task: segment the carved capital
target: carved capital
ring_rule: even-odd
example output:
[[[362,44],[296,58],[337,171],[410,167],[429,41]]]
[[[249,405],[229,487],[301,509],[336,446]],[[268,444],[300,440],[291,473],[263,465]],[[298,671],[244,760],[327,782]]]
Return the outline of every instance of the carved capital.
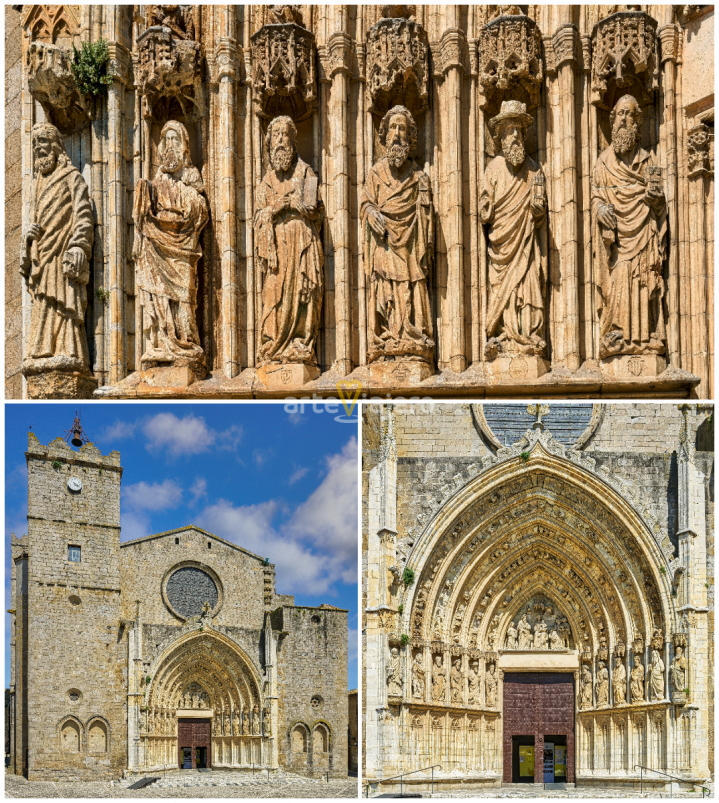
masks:
[[[658,34],[661,46],[661,64],[669,60],[676,62],[679,54],[680,40],[680,32],[678,24],[668,24],[659,29]]]
[[[687,164],[689,177],[694,177],[713,174],[713,138],[708,127],[703,123],[698,123],[687,130]]]
[[[123,45],[116,42],[108,42],[109,62],[108,67],[108,71],[114,73],[114,79],[126,85],[130,79],[132,68],[132,53]]]
[[[397,535],[396,531],[386,528],[382,528],[377,532],[380,544],[385,545],[389,545],[393,546]]]
[[[449,29],[444,32],[439,43],[433,51],[435,55],[435,69],[434,71],[436,75],[445,75],[449,69],[454,68],[465,69],[464,58],[467,46],[465,33],[460,29]]]
[[[326,70],[330,78],[334,78],[336,74],[341,72],[350,73],[352,66],[352,40],[345,32],[335,32],[329,39],[327,46],[327,63]]]
[[[478,50],[479,40],[477,39],[471,38],[467,40],[469,74],[474,77],[478,75],[479,69],[479,54]]]
[[[225,77],[228,77],[233,80],[237,77],[237,65],[238,47],[236,41],[230,38],[221,38],[218,43],[215,49],[215,68],[218,81]]]
[[[557,70],[565,63],[571,63],[575,68],[580,66],[581,50],[581,44],[579,38],[579,32],[576,26],[572,24],[564,24],[557,30],[552,39],[552,43],[554,56],[554,69]]]

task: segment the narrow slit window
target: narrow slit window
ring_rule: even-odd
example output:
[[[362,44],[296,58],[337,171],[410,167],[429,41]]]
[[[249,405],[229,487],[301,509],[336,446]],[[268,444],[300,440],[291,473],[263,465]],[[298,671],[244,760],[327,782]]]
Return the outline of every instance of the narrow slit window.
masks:
[[[212,545],[210,541],[208,541],[207,544],[207,548],[210,549]]]
[[[68,560],[72,562],[81,562],[81,547],[78,545],[68,545]]]

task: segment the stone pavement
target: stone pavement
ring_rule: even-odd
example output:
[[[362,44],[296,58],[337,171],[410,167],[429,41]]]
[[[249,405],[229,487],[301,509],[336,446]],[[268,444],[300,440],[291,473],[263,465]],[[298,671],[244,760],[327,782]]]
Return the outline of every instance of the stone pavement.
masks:
[[[596,787],[582,787],[563,790],[550,790],[529,786],[525,789],[518,789],[514,786],[510,788],[487,787],[476,789],[467,789],[463,791],[429,792],[415,792],[405,785],[404,794],[425,798],[517,798],[521,799],[556,798],[592,799],[667,798],[702,798],[701,791],[677,790],[675,786],[674,791],[646,791],[642,793],[619,789],[600,789]],[[395,791],[372,795],[372,797],[392,797],[399,796],[399,788]],[[366,796],[366,788],[363,784],[363,796]]]
[[[120,781],[72,782],[28,781],[22,777],[5,774],[5,796],[9,798],[187,798],[354,798],[358,796],[357,778],[325,781],[287,774],[273,776],[270,781],[260,779],[259,774],[254,776],[243,773],[210,772],[187,774],[174,773],[144,789],[128,789],[129,784],[139,780],[140,776]]]

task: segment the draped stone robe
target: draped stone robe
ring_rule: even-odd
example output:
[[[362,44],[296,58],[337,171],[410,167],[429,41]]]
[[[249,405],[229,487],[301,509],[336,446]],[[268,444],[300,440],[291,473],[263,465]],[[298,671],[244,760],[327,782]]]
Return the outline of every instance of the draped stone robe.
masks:
[[[89,370],[89,357],[84,322],[87,299],[86,287],[89,280],[89,261],[91,257],[94,238],[94,223],[87,185],[79,171],[61,154],[54,170],[46,176],[38,172],[34,187],[34,221],[43,228],[43,234],[31,245],[29,259],[24,257],[21,272],[25,275],[28,289],[33,299],[31,314],[31,329],[28,356],[30,361],[55,357],[59,368],[80,369]],[[83,266],[76,279],[63,272],[63,259],[66,252],[75,247],[80,248],[85,257]]]
[[[316,185],[317,178],[308,164],[298,158],[283,178],[273,169],[268,170],[258,188],[255,222],[256,249],[263,273],[261,329],[258,363],[285,363],[316,364],[315,343],[319,328],[323,289],[323,252],[319,234],[319,225],[322,216],[315,190],[311,206],[306,203],[309,181]],[[273,204],[284,196],[294,196],[308,207],[308,215],[303,215],[292,209],[286,209],[276,216],[272,211]]]
[[[535,219],[530,209],[536,180],[542,182],[543,173],[537,164],[528,156],[515,174],[502,154],[492,160],[485,173],[480,199],[480,208],[489,203],[489,217],[482,222],[489,223],[488,271],[489,291],[486,325],[487,338],[505,339],[519,345],[519,351],[541,353],[544,348],[544,300],[546,272],[538,230],[543,218]],[[542,200],[546,199],[542,183]]]
[[[159,170],[154,181],[140,180],[136,192],[134,215],[136,230],[136,283],[144,312],[144,330],[148,341],[143,360],[176,361],[183,357],[190,360],[202,358],[202,353],[196,321],[197,291],[197,264],[202,254],[200,235],[208,219],[208,207],[199,170],[193,165],[182,169],[179,177]]]
[[[611,145],[601,153],[594,168],[592,184],[592,210],[595,221],[600,207],[609,204],[614,206],[617,222],[617,231],[603,229],[598,223],[598,234],[595,238],[595,258],[597,282],[599,290],[600,336],[599,358],[614,354],[664,353],[665,325],[662,303],[664,292],[663,266],[667,225],[666,204],[662,204],[660,210],[654,209],[645,202],[651,155],[638,147],[630,165],[625,164]]]
[[[432,254],[432,208],[429,178],[410,158],[398,170],[396,179],[386,157],[371,167],[361,198],[360,215],[365,231],[365,270],[370,279],[369,326],[370,330],[369,361],[387,355],[428,357],[434,347],[427,281]],[[369,225],[368,216],[371,209],[378,210],[385,219],[387,234],[381,238]]]

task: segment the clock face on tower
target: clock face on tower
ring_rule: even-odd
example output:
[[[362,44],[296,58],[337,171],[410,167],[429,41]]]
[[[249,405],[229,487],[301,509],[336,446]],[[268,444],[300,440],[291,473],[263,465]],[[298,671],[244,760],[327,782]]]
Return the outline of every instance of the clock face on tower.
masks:
[[[75,493],[79,493],[82,488],[82,483],[80,479],[76,477],[72,477],[67,481],[67,486],[70,491]]]

